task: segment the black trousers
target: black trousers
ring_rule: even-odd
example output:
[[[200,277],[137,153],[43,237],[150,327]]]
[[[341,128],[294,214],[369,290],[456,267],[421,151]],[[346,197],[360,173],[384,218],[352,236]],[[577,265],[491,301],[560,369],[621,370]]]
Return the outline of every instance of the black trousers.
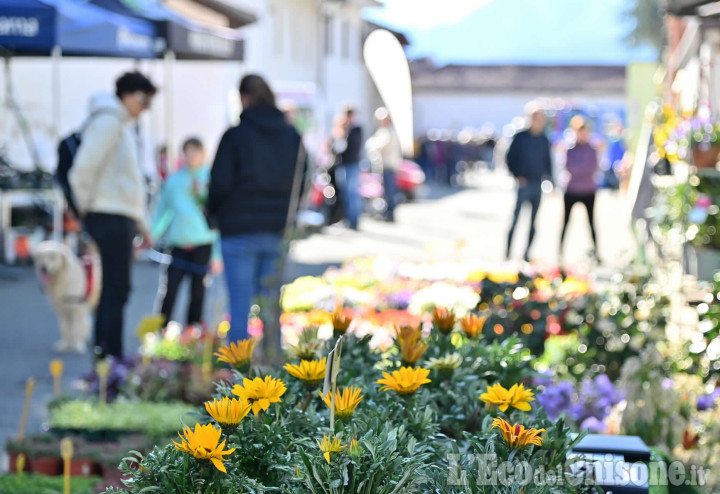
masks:
[[[593,246],[597,249],[597,244],[594,214],[595,192],[587,194],[576,194],[566,193],[564,196],[564,220],[561,238],[561,250],[563,247],[567,228],[572,208],[576,203],[580,203],[584,205],[588,215],[590,228],[593,242]]]
[[[133,253],[133,240],[137,232],[135,221],[125,216],[97,213],[89,213],[85,219],[85,229],[98,246],[102,262],[102,289],[99,304],[96,310],[94,334],[95,352],[101,358],[108,356],[123,357],[123,336],[124,308],[129,296],[131,285],[131,268]]]
[[[517,189],[517,197],[510,229],[508,235],[506,251],[506,258],[509,258],[510,254],[512,241],[517,222],[524,203],[529,203],[531,207],[530,230],[524,256],[527,259],[529,255],[529,251],[535,236],[536,230],[535,224],[537,215],[542,197],[542,189],[541,182],[527,182],[524,186]]]
[[[164,287],[165,291],[161,309],[161,314],[165,316],[165,321],[170,321],[180,285],[185,275],[189,275],[191,280],[190,299],[186,321],[188,325],[197,324],[202,321],[202,317],[205,293],[205,277],[211,254],[211,245],[204,245],[189,249],[173,248],[171,254],[173,260],[166,272]],[[163,282],[159,290],[163,291]]]

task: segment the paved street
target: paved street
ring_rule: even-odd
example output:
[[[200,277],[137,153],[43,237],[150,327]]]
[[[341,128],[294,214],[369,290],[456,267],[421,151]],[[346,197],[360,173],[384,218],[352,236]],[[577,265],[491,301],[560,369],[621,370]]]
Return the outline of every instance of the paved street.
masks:
[[[503,262],[506,234],[514,203],[512,181],[505,175],[487,175],[473,177],[474,187],[462,189],[429,188],[417,203],[400,206],[395,225],[367,219],[361,222],[361,232],[353,232],[340,227],[332,227],[299,242],[294,247],[290,276],[321,273],[327,266],[355,256],[382,255],[399,259],[431,259],[474,258],[497,263]],[[53,356],[52,345],[58,337],[57,324],[48,302],[41,293],[31,268],[3,268],[0,272],[0,308],[3,342],[0,346],[0,397],[0,445],[17,432],[26,377],[33,375],[37,380],[28,431],[38,431],[45,417],[45,405],[52,395],[52,383],[47,364]],[[633,249],[622,198],[616,193],[604,191],[599,195],[596,207],[601,258],[611,265],[622,266],[632,257]],[[531,254],[532,259],[549,264],[556,264],[562,217],[562,197],[557,193],[546,194],[540,209],[536,241]],[[134,328],[142,316],[151,312],[158,278],[158,266],[147,262],[136,263],[126,328]],[[580,265],[590,248],[590,237],[582,209],[574,211],[568,235],[566,263],[571,266]],[[64,390],[70,389],[76,379],[90,368],[90,356],[64,356],[65,370]],[[513,254],[515,259],[520,259],[529,226],[527,212],[518,226]],[[131,331],[126,331],[126,350],[135,351],[138,343]]]

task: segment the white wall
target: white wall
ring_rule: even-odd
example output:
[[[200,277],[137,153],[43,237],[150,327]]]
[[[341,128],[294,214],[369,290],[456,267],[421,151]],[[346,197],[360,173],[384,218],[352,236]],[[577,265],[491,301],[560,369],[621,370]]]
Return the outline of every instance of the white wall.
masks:
[[[325,92],[326,111],[325,116],[325,125],[329,128],[332,122],[332,118],[345,106],[350,105],[356,108],[359,119],[364,125],[371,121],[372,113],[367,97],[367,86],[371,83],[362,56],[362,30],[363,22],[360,16],[360,9],[350,8],[333,19],[331,26],[334,39],[332,51],[324,62]]]
[[[540,94],[536,93],[518,94],[503,94],[499,93],[481,94],[454,94],[446,92],[424,92],[414,93],[415,129],[417,134],[423,134],[433,128],[460,130],[466,127],[480,128],[487,123],[492,124],[499,131],[514,118],[523,115],[525,105],[529,102],[540,97],[558,97],[581,101],[586,105],[599,104],[625,105],[625,95],[594,95]]]
[[[242,64],[235,62],[197,62],[177,61],[172,72],[173,84],[169,86],[163,61],[142,61],[138,65],[132,60],[81,58],[64,58],[60,63],[60,110],[59,135],[63,136],[78,128],[86,118],[88,100],[93,93],[100,91],[113,91],[115,80],[120,73],[137,68],[149,75],[160,89],[150,109],[140,121],[144,160],[143,167],[149,172],[154,169],[154,154],[157,147],[168,142],[167,96],[172,95],[172,145],[176,150],[184,138],[190,135],[198,135],[204,140],[212,155],[224,129],[235,120],[238,109],[236,93],[237,83],[242,72]],[[37,145],[43,165],[50,170],[55,168],[57,139],[53,130],[52,62],[47,58],[15,58],[12,63],[12,76],[16,98],[27,119]],[[12,160],[28,169],[33,162],[21,138],[16,120],[3,104],[0,117],[0,145],[8,146]],[[0,77],[0,100],[5,102],[5,74]]]

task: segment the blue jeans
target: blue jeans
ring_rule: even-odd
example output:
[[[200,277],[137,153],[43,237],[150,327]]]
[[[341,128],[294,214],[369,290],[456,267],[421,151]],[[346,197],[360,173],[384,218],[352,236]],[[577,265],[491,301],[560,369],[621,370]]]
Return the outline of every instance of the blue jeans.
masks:
[[[339,189],[340,187],[341,196],[350,228],[354,229],[358,228],[360,212],[361,212],[361,200],[359,192],[359,178],[360,170],[359,163],[347,163],[339,166],[336,175]]]
[[[528,258],[530,248],[536,232],[535,226],[535,222],[542,196],[541,182],[528,182],[526,185],[517,189],[517,198],[511,226],[509,231],[506,254],[506,258],[509,258],[512,240],[517,221],[523,204],[527,202],[531,205],[531,222],[527,245],[524,257]]]
[[[394,220],[394,213],[396,205],[396,199],[397,189],[395,181],[395,170],[383,170],[383,183],[385,200],[387,204],[386,218],[390,220]]]
[[[272,279],[279,277],[278,264],[281,256],[282,238],[280,234],[262,233],[253,233],[226,237],[222,237],[221,244],[230,308],[231,324],[228,336],[230,341],[248,338],[248,319],[253,300],[259,296],[266,297],[274,303],[278,300],[279,279]]]

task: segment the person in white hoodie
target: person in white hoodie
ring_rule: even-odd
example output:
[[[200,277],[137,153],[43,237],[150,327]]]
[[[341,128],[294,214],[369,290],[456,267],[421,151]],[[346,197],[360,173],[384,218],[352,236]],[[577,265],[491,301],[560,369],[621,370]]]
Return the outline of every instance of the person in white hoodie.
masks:
[[[140,166],[137,139],[131,124],[149,105],[157,90],[150,80],[139,72],[130,72],[122,75],[116,82],[116,94],[106,93],[94,95],[90,103],[90,116],[83,130],[81,142],[69,173],[69,181],[82,217],[85,229],[97,245],[102,259],[103,287],[95,318],[95,353],[98,358],[109,356],[122,357],[124,307],[129,295],[134,238],[139,234],[145,247],[149,247],[150,237],[146,224],[146,195],[144,179]]]

